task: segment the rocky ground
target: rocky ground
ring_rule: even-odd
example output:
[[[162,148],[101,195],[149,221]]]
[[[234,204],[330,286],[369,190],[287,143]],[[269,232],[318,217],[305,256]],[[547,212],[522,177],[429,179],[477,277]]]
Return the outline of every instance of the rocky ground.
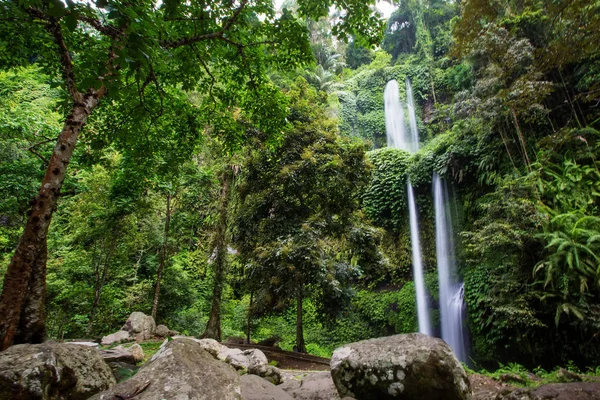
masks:
[[[15,345],[0,354],[0,400],[114,400],[118,399],[153,400],[169,399],[184,400],[200,399],[237,400],[368,400],[372,399],[445,400],[600,400],[600,382],[583,382],[581,376],[565,371],[560,376],[564,383],[542,384],[535,388],[518,387],[520,377],[515,374],[505,374],[495,379],[477,374],[468,375],[443,341],[420,334],[399,335],[353,343],[337,349],[331,359],[284,351],[274,347],[236,343],[221,344],[211,339],[198,339],[180,336],[164,327],[157,330],[153,320],[141,313],[134,313],[118,333],[104,337],[102,341],[116,347],[106,350],[91,342],[47,343],[36,345]],[[143,354],[149,339],[154,340],[167,335],[154,355]],[[131,341],[137,343],[119,344]]]

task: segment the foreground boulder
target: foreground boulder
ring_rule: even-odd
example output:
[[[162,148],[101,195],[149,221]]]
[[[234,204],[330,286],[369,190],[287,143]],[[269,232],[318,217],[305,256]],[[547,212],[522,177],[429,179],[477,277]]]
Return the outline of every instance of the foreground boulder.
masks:
[[[341,397],[348,396],[362,400],[377,399],[436,400],[462,400],[471,399],[471,391],[466,373],[447,344],[440,339],[417,333],[413,333],[361,341],[336,349],[331,360],[331,375]]]
[[[57,400],[84,400],[97,393],[107,389],[116,383],[109,367],[103,360],[98,350],[88,346],[75,345],[67,343],[48,343],[33,345],[26,344],[13,346],[0,354],[0,400],[36,400],[40,399]]]
[[[165,341],[158,352],[152,357],[150,361],[140,368],[136,375],[112,388],[91,398],[90,400],[105,400],[123,398],[133,398],[139,400],[174,399],[204,399],[237,400],[241,399],[240,378],[234,369],[230,366],[217,360],[209,354],[196,342],[190,339],[176,339],[169,342]]]
[[[129,332],[130,336],[134,338],[138,342],[145,340],[151,339],[153,337],[156,326],[154,319],[150,316],[146,315],[141,312],[134,312],[130,314],[130,315],[125,324],[121,329],[125,331]]]

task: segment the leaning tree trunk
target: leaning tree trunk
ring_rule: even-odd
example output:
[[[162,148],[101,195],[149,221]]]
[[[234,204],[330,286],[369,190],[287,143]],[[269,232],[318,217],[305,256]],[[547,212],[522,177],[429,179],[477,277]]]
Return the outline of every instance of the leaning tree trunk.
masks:
[[[84,95],[77,93],[77,98],[60,134],[50,160],[38,194],[30,201],[31,207],[25,227],[4,278],[4,285],[0,300],[0,349],[3,350],[16,343],[42,342],[45,337],[45,307],[46,285],[47,235],[53,213],[57,205],[61,187],[64,181],[67,167],[72,155],[80,132],[90,113],[97,105],[104,93],[104,88],[98,91],[90,90]]]
[[[300,284],[297,294],[297,308],[296,331],[296,351],[302,353],[306,353],[305,340],[304,342],[303,329],[302,315],[303,311],[302,309],[303,297],[303,286],[304,285]]]
[[[221,342],[221,300],[225,277],[227,244],[226,238],[227,224],[227,211],[229,202],[230,182],[232,176],[230,170],[223,173],[223,182],[219,210],[219,219],[212,248],[216,250],[216,255],[213,263],[214,279],[214,284],[211,309],[207,326],[201,338],[211,338]]]
[[[155,292],[153,301],[152,314],[153,319],[156,321],[157,312],[161,282],[163,272],[167,254],[167,245],[171,212],[171,196],[170,192],[167,196],[166,217],[165,221],[164,238],[161,255],[159,267],[157,273],[157,280],[155,288]]]

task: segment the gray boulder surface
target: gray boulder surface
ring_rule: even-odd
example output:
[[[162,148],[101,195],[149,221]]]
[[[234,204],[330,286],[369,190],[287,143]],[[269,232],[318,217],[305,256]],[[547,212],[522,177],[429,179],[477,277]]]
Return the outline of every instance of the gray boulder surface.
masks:
[[[177,339],[170,341],[165,341],[158,352],[131,378],[102,393],[93,396],[90,400],[112,400],[116,398],[135,398],[135,400],[187,399],[202,399],[237,400],[241,399],[240,378],[234,369],[230,366],[217,360],[209,354],[196,342],[190,339]]]
[[[241,383],[242,399],[247,400],[292,400],[292,397],[277,386],[266,380],[256,375],[247,374],[241,377]]]
[[[257,349],[250,349],[237,352],[230,351],[225,358],[225,362],[237,369],[246,369],[250,374],[261,375],[266,373],[268,363],[268,359],[262,351]]]
[[[202,348],[216,358],[218,357],[219,353],[228,348],[217,341],[213,339],[207,338],[204,339],[192,339],[194,340],[198,343],[199,343]]]
[[[170,331],[166,326],[161,324],[161,325],[156,326],[155,330],[154,331],[155,336],[163,338],[169,336],[170,332]]]
[[[341,397],[348,396],[363,400],[377,399],[434,400],[464,400],[471,399],[470,385],[466,373],[447,344],[440,339],[417,333],[411,333],[361,341],[344,346],[335,350],[331,359],[331,375]]]
[[[155,322],[152,316],[148,316],[141,312],[134,312],[130,314],[130,315],[125,324],[120,330],[126,331],[138,342],[145,340],[151,339],[153,337],[156,326]]]
[[[284,379],[284,375],[280,369],[276,367],[269,365],[267,365],[265,369],[264,373],[255,374],[263,378],[276,385],[283,383]]]
[[[113,344],[117,344],[120,343],[133,341],[134,339],[128,331],[120,330],[116,332],[103,337],[101,340],[101,344],[104,346],[109,346]]]
[[[288,380],[279,386],[283,390],[295,399],[302,400],[339,400],[340,398],[329,372],[325,371],[323,372],[307,373],[301,380],[293,379]]]
[[[542,385],[536,388],[526,388],[518,387],[497,381],[489,377],[478,374],[471,374],[469,377],[473,391],[472,400],[600,400],[600,382],[594,382],[551,383]]]
[[[136,363],[135,359],[132,353],[121,346],[116,347],[116,348],[108,350],[100,350],[100,353],[105,362],[109,363],[112,362],[122,362],[132,364]]]
[[[110,368],[103,360],[97,349],[87,346],[49,342],[35,345],[27,344],[15,345],[0,353],[0,400],[83,400],[116,384]]]
[[[530,396],[532,400],[545,400],[549,399],[556,400],[600,400],[600,383],[596,382],[576,382],[572,383],[553,383],[543,385],[532,391]]]
[[[136,343],[128,347],[125,347],[125,351],[126,350],[131,353],[136,363],[143,361],[145,356],[143,348],[138,344]]]

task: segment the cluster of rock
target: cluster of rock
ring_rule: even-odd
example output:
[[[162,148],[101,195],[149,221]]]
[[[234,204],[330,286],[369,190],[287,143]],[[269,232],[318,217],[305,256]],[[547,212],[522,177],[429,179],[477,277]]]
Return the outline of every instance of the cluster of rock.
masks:
[[[178,332],[170,330],[164,325],[158,325],[157,327],[153,318],[141,312],[133,312],[119,331],[103,337],[101,340],[101,345],[108,346],[115,344],[134,341],[139,342],[151,339],[156,337],[161,338],[178,335]]]
[[[544,385],[536,389],[521,389],[477,375],[469,377],[448,347],[442,340],[419,334],[409,334],[369,340],[347,345],[336,350],[331,361],[331,371],[304,373],[301,379],[289,372],[282,371],[268,364],[266,356],[258,349],[231,349],[211,339],[197,339],[178,336],[164,341],[158,352],[131,377],[123,382],[117,383],[106,361],[121,362],[120,354],[128,354],[129,361],[141,358],[136,343],[128,349],[121,346],[104,353],[86,343],[47,343],[39,345],[16,345],[0,354],[0,399],[91,400],[135,399],[140,400],[171,399],[276,400],[367,400],[371,399],[440,400],[576,400],[600,399],[600,384],[582,382]]]

